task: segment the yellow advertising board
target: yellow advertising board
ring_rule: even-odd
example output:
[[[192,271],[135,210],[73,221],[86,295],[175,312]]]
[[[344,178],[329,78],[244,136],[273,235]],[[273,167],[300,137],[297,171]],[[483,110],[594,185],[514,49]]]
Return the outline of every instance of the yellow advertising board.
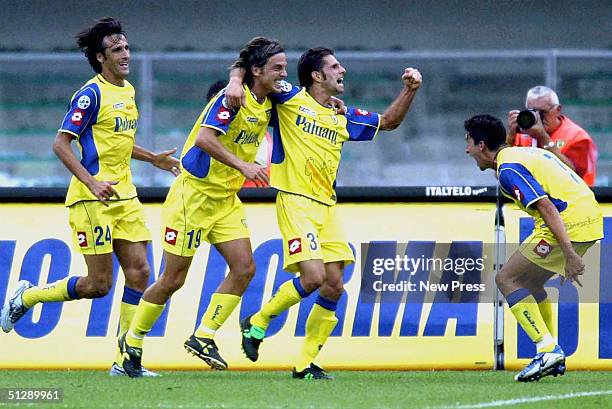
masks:
[[[345,292],[338,306],[339,323],[319,357],[322,364],[329,368],[366,369],[488,369],[493,367],[493,303],[444,303],[422,299],[375,301],[365,301],[361,280],[362,244],[374,243],[386,251],[407,253],[412,244],[419,243],[431,247],[435,253],[446,253],[456,243],[466,242],[493,243],[494,205],[490,203],[445,204],[397,204],[363,203],[337,205],[348,238],[355,250],[357,263],[345,270]],[[113,361],[123,280],[120,268],[115,265],[115,286],[108,295],[100,299],[38,305],[21,320],[10,334],[0,333],[1,350],[0,368],[108,368]],[[282,242],[276,223],[273,204],[245,204],[251,232],[257,272],[241,303],[215,337],[223,355],[233,369],[291,368],[303,341],[305,321],[315,297],[311,297],[273,320],[260,351],[260,360],[253,364],[243,356],[240,347],[239,319],[255,312],[271,295],[275,287],[293,276],[282,270]],[[0,301],[9,295],[20,278],[42,284],[60,279],[68,275],[84,275],[86,271],[82,256],[70,246],[72,242],[66,209],[61,204],[0,204]],[[204,364],[185,352],[182,345],[197,325],[211,295],[226,272],[227,267],[217,251],[206,245],[200,247],[183,288],[173,296],[164,313],[145,341],[143,363],[150,368],[205,368]],[[160,204],[146,204],[145,208],[148,225],[155,237],[148,250],[153,279],[159,275],[162,263]]]
[[[600,244],[592,247],[583,258],[586,266],[582,288],[567,282],[562,286],[557,276],[552,278],[546,285],[548,296],[552,303],[557,324],[558,342],[568,357],[567,366],[571,369],[612,369],[612,273],[609,260],[610,248],[605,238]],[[523,330],[519,328],[506,303],[504,309],[504,360],[506,369],[522,369],[536,353],[535,348]],[[532,231],[533,223],[529,217],[513,205],[505,205],[506,243],[518,243]],[[609,231],[612,226],[612,205],[602,204],[604,215],[604,232]]]

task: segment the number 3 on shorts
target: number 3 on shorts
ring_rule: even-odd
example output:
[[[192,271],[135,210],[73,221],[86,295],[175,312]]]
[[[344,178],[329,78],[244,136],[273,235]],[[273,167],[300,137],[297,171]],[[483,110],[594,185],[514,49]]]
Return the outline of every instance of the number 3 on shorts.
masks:
[[[317,250],[318,246],[317,239],[314,233],[307,233],[306,237],[309,239],[310,243],[310,249],[313,250]]]

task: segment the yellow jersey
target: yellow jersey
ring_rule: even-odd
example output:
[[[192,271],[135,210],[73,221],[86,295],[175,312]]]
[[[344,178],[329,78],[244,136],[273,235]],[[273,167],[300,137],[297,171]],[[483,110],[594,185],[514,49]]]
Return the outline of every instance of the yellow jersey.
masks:
[[[548,229],[541,215],[533,205],[543,197],[548,197],[557,209],[566,227],[570,240],[576,242],[585,242],[597,240],[603,238],[603,222],[602,211],[591,190],[581,178],[555,155],[547,150],[529,147],[509,147],[499,150],[497,157],[497,174],[501,192],[534,218],[536,229]]]
[[[229,108],[225,99],[225,90],[220,91],[217,95],[210,100],[198,118],[192,129],[184,146],[181,156],[181,165],[186,172],[185,177],[195,180],[197,185],[209,198],[220,199],[228,197],[238,192],[245,181],[245,177],[241,172],[214,159],[206,152],[195,145],[195,141],[201,127],[209,127],[219,132],[219,141],[227,150],[246,162],[254,162],[258,149],[266,133],[273,105],[268,97],[260,104],[253,95],[247,85],[244,85],[246,97],[246,106],[242,107],[237,111]]]
[[[271,122],[274,128],[271,173],[271,185],[279,190],[305,196],[327,205],[334,205],[336,201],[335,184],[343,144],[347,141],[371,141],[377,134],[380,124],[380,115],[350,106],[346,115],[336,115],[335,110],[320,104],[303,88],[297,87],[283,81],[281,93],[269,95],[275,106]]]
[[[81,153],[81,163],[96,180],[119,182],[114,187],[120,198],[113,197],[109,200],[124,200],[136,197],[136,189],[132,181],[130,166],[138,119],[138,112],[135,100],[135,92],[133,87],[127,80],[122,88],[111,83],[98,74],[90,80],[73,95],[67,113],[64,118],[59,131],[73,135],[76,139]],[[82,200],[98,200],[83,183],[73,176],[70,183],[65,203],[67,207]]]

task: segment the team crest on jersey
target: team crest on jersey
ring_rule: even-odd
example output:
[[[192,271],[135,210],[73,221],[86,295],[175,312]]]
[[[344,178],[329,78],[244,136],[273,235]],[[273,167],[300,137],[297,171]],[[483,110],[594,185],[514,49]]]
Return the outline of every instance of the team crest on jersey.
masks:
[[[358,116],[370,116],[370,112],[366,110],[362,109],[355,109],[355,114]]]
[[[173,229],[169,227],[166,227],[164,237],[164,241],[169,244],[172,245],[176,245],[176,243],[178,236],[178,231]]]
[[[73,124],[77,126],[81,126],[84,116],[84,111],[80,109],[77,108],[73,113],[70,120]]]
[[[539,256],[542,258],[545,258],[552,252],[553,248],[550,244],[543,239],[536,245],[536,246],[533,251]]]
[[[118,102],[113,105],[113,109],[119,109],[124,107],[126,105],[122,102]]]
[[[216,115],[217,120],[223,124],[227,124],[230,120],[231,114],[228,108],[227,108],[223,106],[221,107],[220,107]]]
[[[289,255],[294,255],[302,252],[301,238],[293,238],[295,239],[290,239],[288,242]]]
[[[515,197],[518,201],[522,202],[524,198],[524,196],[520,189],[516,186],[513,186],[513,193]]]
[[[338,119],[336,115],[331,115],[331,120],[334,125],[337,125],[338,123]]]
[[[90,105],[91,101],[89,97],[87,95],[83,95],[78,99],[77,104],[77,106],[82,109],[87,109]]]
[[[268,119],[271,117],[271,111],[273,110],[269,109],[265,111],[265,113]]]
[[[288,82],[283,80],[281,81],[280,82],[281,90],[284,92],[288,92],[292,90],[292,85]]]
[[[246,119],[247,122],[253,123],[257,123],[259,122],[258,118],[249,116],[247,116]]]
[[[85,232],[77,232],[77,239],[79,247],[85,248],[88,247],[87,237]]]

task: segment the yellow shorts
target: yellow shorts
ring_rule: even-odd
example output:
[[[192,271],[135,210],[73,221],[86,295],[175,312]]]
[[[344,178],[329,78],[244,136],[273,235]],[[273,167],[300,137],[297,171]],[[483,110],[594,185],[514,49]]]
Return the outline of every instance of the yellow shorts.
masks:
[[[321,259],[324,263],[340,261],[344,261],[345,265],[354,262],[354,256],[341,227],[336,212],[335,206],[328,206],[304,196],[283,192],[279,192],[276,201],[276,210],[278,223],[283,239],[284,269],[290,272],[298,272],[298,262],[314,259]]]
[[[565,275],[565,266],[566,260],[560,247],[553,234],[535,230],[520,246],[518,251],[529,260],[535,264],[545,269],[560,275]],[[586,253],[588,249],[596,243],[595,240],[590,242],[572,242],[572,246],[581,257]]]
[[[175,179],[162,208],[162,235],[163,249],[172,254],[187,257],[193,257],[198,247],[205,241],[214,244],[250,237],[245,213],[241,202],[237,195],[218,200],[207,197],[205,193],[198,189],[190,179],[180,176]]]
[[[99,201],[84,201],[78,202],[68,207],[69,213],[69,221],[73,234],[73,244],[82,254],[91,255],[113,253],[113,240],[120,239],[132,242],[151,241],[151,234],[146,225],[145,220],[143,206],[137,198],[107,202],[108,206]]]

